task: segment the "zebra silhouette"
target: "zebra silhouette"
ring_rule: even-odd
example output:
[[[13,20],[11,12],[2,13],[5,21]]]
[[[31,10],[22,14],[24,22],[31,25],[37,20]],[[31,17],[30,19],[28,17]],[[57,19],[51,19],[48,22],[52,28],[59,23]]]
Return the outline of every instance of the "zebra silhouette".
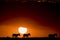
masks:
[[[14,38],[16,38],[21,35],[19,34],[12,34],[13,39]]]
[[[27,34],[23,34],[23,38],[27,38],[32,34],[29,33]]]
[[[56,32],[55,34],[50,34],[48,35],[50,39],[51,38],[56,38],[57,36]]]

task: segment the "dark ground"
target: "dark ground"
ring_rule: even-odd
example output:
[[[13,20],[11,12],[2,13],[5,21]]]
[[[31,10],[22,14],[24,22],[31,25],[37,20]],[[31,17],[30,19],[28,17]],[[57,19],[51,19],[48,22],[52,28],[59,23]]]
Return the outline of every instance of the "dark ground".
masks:
[[[45,38],[47,37],[43,38],[38,38],[34,37],[36,38],[0,38],[0,40],[60,40],[60,38]]]

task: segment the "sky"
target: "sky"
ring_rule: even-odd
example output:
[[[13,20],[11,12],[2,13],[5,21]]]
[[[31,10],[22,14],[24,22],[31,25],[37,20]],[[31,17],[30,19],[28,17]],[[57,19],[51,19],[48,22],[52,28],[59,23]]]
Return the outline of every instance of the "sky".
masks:
[[[28,28],[28,33],[31,33],[31,37],[46,37],[49,35],[47,34],[53,33],[57,33],[59,38],[60,36],[60,15],[58,14],[59,12],[58,8],[46,6],[42,6],[32,5],[33,6],[30,5],[26,6],[28,5],[24,6],[19,6],[11,5],[13,6],[7,5],[9,6],[5,5],[3,6],[1,6],[0,9],[0,37],[7,37],[7,36],[11,37],[13,33],[19,33],[18,30],[18,29],[20,26]]]
[[[60,0],[25,0],[28,1],[43,1],[41,2],[48,1],[59,2],[60,2]],[[6,2],[11,1],[9,2],[21,1],[26,1],[24,0],[3,0]],[[2,0],[0,0],[0,1],[4,1]]]

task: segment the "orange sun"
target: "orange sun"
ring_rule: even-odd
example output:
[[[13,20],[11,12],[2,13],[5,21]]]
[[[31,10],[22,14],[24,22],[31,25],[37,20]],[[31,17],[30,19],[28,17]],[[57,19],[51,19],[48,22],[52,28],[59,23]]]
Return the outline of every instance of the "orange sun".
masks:
[[[24,34],[27,32],[27,28],[23,27],[19,27],[18,30],[19,33]]]

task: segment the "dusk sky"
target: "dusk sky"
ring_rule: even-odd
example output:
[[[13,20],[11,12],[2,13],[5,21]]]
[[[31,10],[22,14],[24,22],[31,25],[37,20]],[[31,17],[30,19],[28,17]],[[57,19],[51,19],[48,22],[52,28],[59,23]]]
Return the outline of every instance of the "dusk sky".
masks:
[[[60,2],[60,0],[3,0],[6,2],[10,2],[21,1],[39,1],[43,2],[50,1],[56,2]],[[0,0],[0,1],[4,1],[2,0]]]
[[[43,6],[39,6],[35,5],[31,6],[27,5],[29,6],[15,6],[11,5],[13,6],[0,6],[0,37],[6,37],[7,36],[12,37],[10,36],[14,33],[18,33],[18,27],[23,26],[23,27],[27,27],[28,29],[28,33],[31,33],[31,37],[46,37],[49,35],[47,34],[53,33],[57,33],[60,38],[60,17],[58,9],[53,7]]]

